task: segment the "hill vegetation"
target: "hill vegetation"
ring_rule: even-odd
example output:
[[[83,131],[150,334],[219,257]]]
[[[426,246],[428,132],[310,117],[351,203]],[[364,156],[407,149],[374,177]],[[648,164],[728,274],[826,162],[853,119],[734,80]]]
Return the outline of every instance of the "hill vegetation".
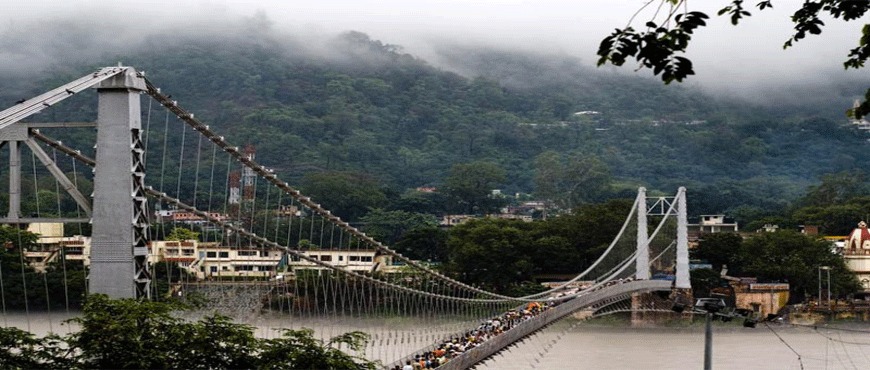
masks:
[[[386,197],[362,195],[368,208],[402,209],[408,205],[406,190],[425,185],[446,189],[455,164],[481,163],[494,166],[505,175],[491,184],[509,194],[520,192],[553,197],[574,188],[567,199],[552,199],[569,207],[627,195],[640,185],[670,194],[677,186],[687,186],[691,214],[732,213],[743,224],[784,212],[826,173],[867,171],[870,166],[863,159],[868,135],[849,126],[839,106],[765,107],[720,99],[686,86],[662,86],[657,80],[584,67],[577,59],[493,50],[454,49],[451,54],[469,77],[436,67],[360,32],[350,32],[318,49],[262,36],[245,41],[221,42],[175,36],[172,41],[148,40],[140,52],[114,57],[148,72],[148,77],[213,128],[237,142],[257,145],[257,159],[304,189],[331,177],[363,179]],[[39,81],[14,81],[17,91],[0,91],[0,101],[13,102],[60,84],[108,62],[96,62],[91,66],[72,66]],[[96,108],[92,100],[81,99],[43,114],[41,120],[93,120]],[[846,107],[857,91],[831,91],[831,99]],[[366,209],[354,209],[345,215],[354,220],[364,216]],[[434,212],[460,211],[461,205],[442,206]]]

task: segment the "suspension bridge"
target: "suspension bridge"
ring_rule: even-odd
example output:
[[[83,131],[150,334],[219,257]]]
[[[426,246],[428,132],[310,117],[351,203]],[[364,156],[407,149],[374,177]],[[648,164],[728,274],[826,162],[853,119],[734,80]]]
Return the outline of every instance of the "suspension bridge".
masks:
[[[33,98],[26,99],[0,112],[0,141],[8,150],[8,211],[0,222],[14,225],[91,224],[90,238],[58,235],[45,247],[21,253],[32,262],[69,264],[79,252],[89,268],[84,290],[89,294],[99,293],[118,298],[147,298],[165,294],[206,296],[209,307],[229,306],[239,313],[256,316],[273,327],[317,326],[326,333],[358,328],[372,335],[364,355],[392,367],[425,353],[451,357],[438,368],[470,368],[553,323],[571,316],[669,311],[675,297],[690,295],[685,188],[681,188],[672,196],[650,198],[642,187],[617,236],[596,260],[577,275],[540,293],[517,297],[494,293],[444,275],[425,263],[409,259],[344,221],[278,177],[278,172],[257,162],[253,150],[239,146],[202,122],[132,66],[106,67]],[[96,90],[96,122],[37,122],[43,112],[68,99],[92,99]],[[166,241],[166,220],[201,231],[199,240]],[[56,199],[47,199],[39,187],[54,187]],[[45,280],[45,302],[70,297],[52,297]],[[143,110],[142,94],[150,98]],[[162,261],[169,269],[154,268]],[[38,281],[30,290],[41,291]],[[65,143],[56,137],[73,137]],[[22,150],[29,148],[30,162]]]

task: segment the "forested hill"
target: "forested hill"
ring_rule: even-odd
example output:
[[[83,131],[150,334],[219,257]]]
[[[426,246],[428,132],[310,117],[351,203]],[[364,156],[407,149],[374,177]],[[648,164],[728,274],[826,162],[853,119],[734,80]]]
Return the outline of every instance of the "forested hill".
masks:
[[[716,98],[681,85],[664,86],[654,79],[586,67],[571,58],[482,50],[453,50],[451,69],[463,75],[436,67],[393,46],[352,31],[326,45],[307,46],[264,38],[245,41],[219,42],[173,37],[168,45],[157,39],[146,41],[140,52],[101,58],[89,65],[64,66],[48,78],[26,82],[16,81],[14,76],[0,76],[3,80],[28,91],[4,89],[0,94],[5,107],[27,94],[39,92],[119,60],[148,72],[148,77],[213,128],[240,144],[256,144],[258,161],[276,169],[282,177],[298,183],[305,174],[323,171],[346,171],[364,173],[397,192],[424,185],[440,186],[453,164],[483,160],[493,162],[506,170],[505,192],[535,192],[535,173],[547,157],[566,166],[588,166],[605,175],[599,192],[590,192],[590,200],[622,194],[639,185],[672,193],[677,186],[689,187],[693,213],[723,212],[745,203],[756,209],[771,209],[785,206],[825,173],[867,168],[868,135],[849,126],[841,113],[851,100],[842,96],[853,92],[832,92],[832,101],[839,101],[841,106],[802,107],[799,111],[759,107]],[[94,107],[59,108],[54,113],[70,120],[94,118]]]

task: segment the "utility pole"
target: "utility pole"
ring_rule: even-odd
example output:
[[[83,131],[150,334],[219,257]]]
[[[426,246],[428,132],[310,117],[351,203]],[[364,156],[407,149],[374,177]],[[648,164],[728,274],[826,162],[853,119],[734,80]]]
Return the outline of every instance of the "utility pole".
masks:
[[[704,364],[704,370],[712,370],[712,324],[713,312],[707,311],[706,315],[705,330],[705,341]]]

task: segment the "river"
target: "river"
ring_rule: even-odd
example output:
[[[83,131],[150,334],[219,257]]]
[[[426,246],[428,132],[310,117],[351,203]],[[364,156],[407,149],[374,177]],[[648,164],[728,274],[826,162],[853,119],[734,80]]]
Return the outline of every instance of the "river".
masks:
[[[515,346],[504,351],[476,368],[506,370],[521,369],[701,369],[703,364],[704,334],[702,325],[687,327],[656,327],[632,328],[616,322],[577,322],[569,319],[555,323]],[[713,352],[713,368],[718,369],[801,369],[801,363],[804,369],[870,369],[870,326],[857,324],[839,324],[847,330],[817,329],[772,323],[770,329],[761,323],[755,328],[744,328],[737,323],[732,325],[719,324],[714,327]],[[421,347],[421,343],[433,340],[439,331],[454,331],[459,324],[449,323],[436,330],[428,330],[431,324],[413,323],[391,320],[359,320],[311,319],[297,320],[289,324],[285,317],[260,317],[247,322],[256,326],[256,335],[263,337],[274,337],[278,327],[300,328],[309,327],[319,329],[322,338],[353,330],[362,330],[376,335],[372,344],[366,348],[365,356],[388,363]],[[66,334],[77,329],[61,322],[76,314],[56,313],[7,313],[0,321],[0,325],[18,327],[42,335],[50,331]]]

